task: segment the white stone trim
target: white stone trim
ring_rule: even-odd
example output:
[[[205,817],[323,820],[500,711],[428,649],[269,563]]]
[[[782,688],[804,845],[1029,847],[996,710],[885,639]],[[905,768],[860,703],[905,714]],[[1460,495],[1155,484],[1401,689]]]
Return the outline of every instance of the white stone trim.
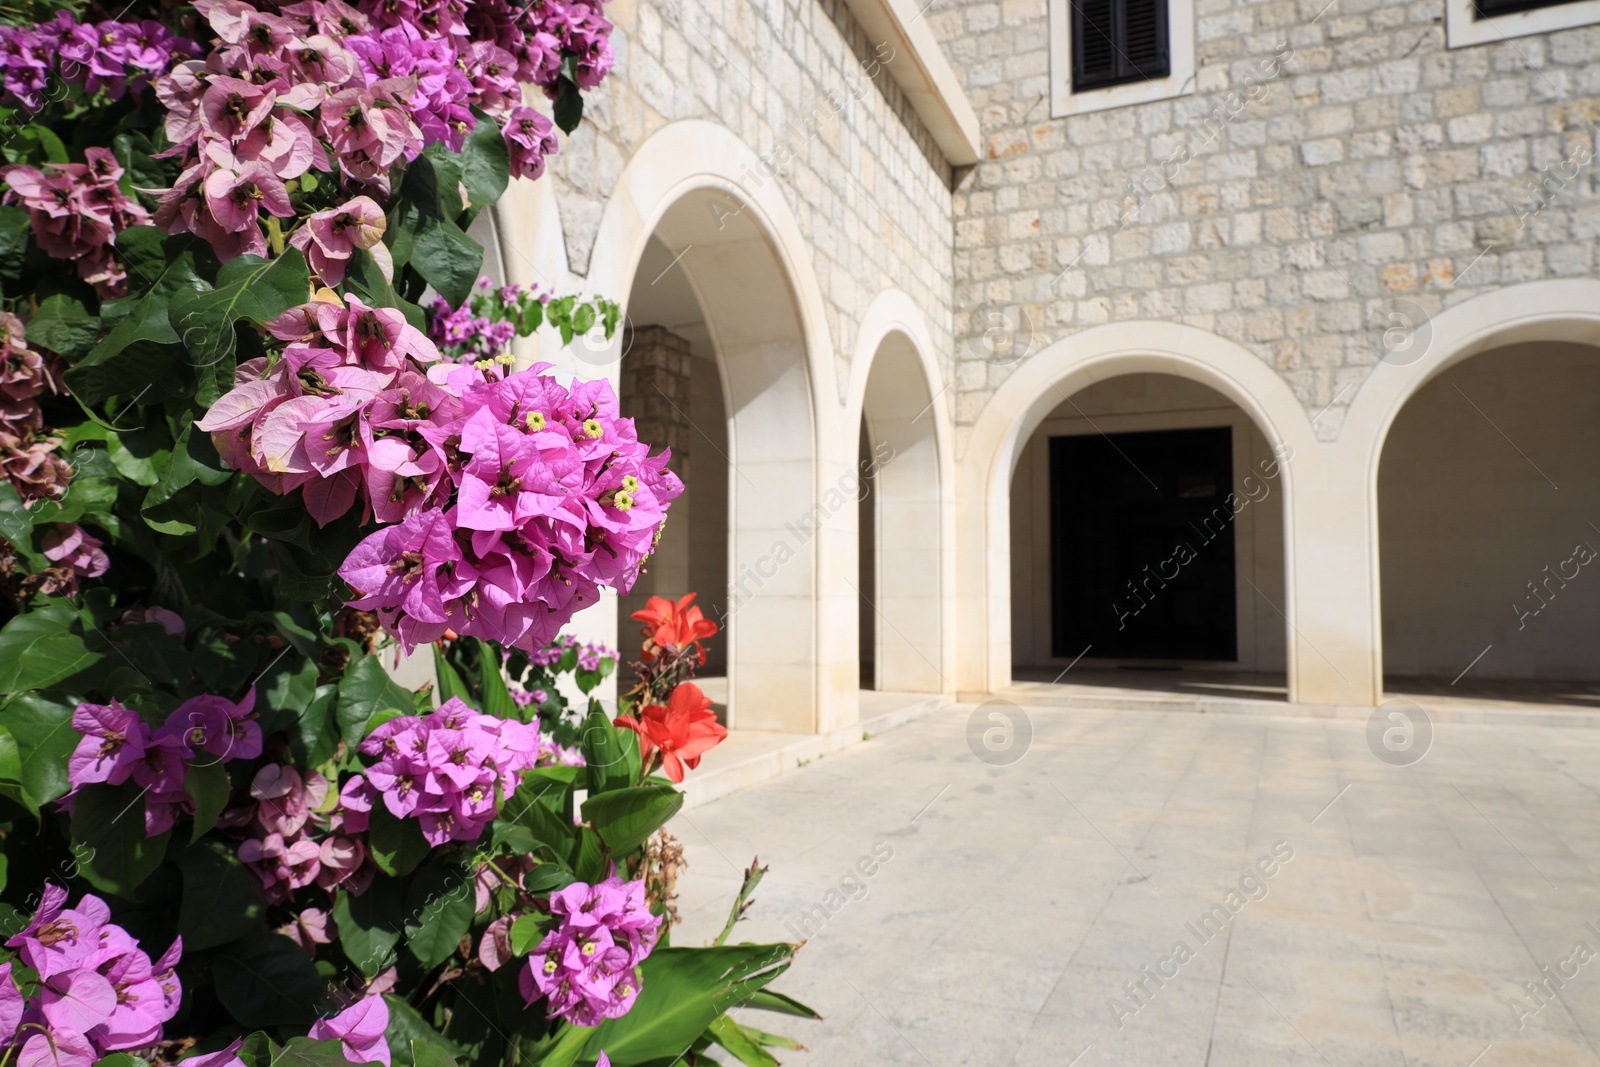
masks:
[[[1446,46],[1451,49],[1496,43],[1505,40],[1591,25],[1600,24],[1600,0],[1583,0],[1487,18],[1476,18],[1473,0],[1446,0]]]
[[[1049,0],[1050,95],[1052,117],[1058,118],[1191,95],[1195,92],[1195,0],[1168,0],[1168,26],[1171,73],[1166,77],[1082,92],[1072,91],[1070,0]],[[1586,3],[1600,3],[1600,0],[1585,0]]]
[[[913,107],[947,159],[954,167],[975,164],[981,157],[982,138],[979,120],[965,93],[963,83],[950,66],[924,17],[927,7],[909,0],[844,0],[875,46],[887,43],[895,49],[895,55],[883,58],[882,68],[887,70],[907,95]]]

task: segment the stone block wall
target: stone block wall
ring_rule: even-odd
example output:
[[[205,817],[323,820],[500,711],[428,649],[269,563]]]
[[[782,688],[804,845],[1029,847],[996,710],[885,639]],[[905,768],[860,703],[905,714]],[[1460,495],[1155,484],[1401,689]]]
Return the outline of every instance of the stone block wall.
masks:
[[[1384,351],[1383,331],[1402,319],[1409,323],[1492,288],[1545,278],[1594,275],[1600,205],[1595,196],[1600,114],[1600,26],[1446,50],[1443,0],[1197,0],[1195,92],[1177,99],[1051,119],[1047,0],[934,0],[928,16],[983,123],[986,157],[959,186],[955,200],[956,420],[968,427],[1015,365],[982,341],[997,308],[1015,308],[1030,351],[1102,322],[1148,319],[1189,323],[1247,346],[1286,379],[1326,440],[1337,436],[1345,408]]]
[[[675,120],[698,119],[721,123],[751,146],[767,166],[745,179],[752,185],[777,181],[799,220],[824,297],[842,390],[859,322],[871,300],[886,287],[901,287],[923,308],[940,353],[951,352],[951,170],[884,64],[911,61],[867,37],[841,0],[612,0],[605,11],[618,28],[612,38],[619,59],[614,73],[588,101],[585,122],[551,162],[571,269],[585,276],[602,211],[630,156],[656,131]]]

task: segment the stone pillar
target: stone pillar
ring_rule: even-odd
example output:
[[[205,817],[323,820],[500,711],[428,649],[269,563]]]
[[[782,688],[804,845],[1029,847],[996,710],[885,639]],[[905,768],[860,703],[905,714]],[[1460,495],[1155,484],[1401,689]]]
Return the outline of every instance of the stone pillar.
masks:
[[[690,420],[690,379],[692,355],[688,341],[657,325],[648,325],[630,329],[623,341],[620,398],[622,416],[634,419],[639,439],[650,444],[654,453],[667,446],[672,452],[671,469],[681,477],[686,475],[694,432]],[[652,594],[677,598],[690,591],[689,562],[689,521],[693,488],[685,478],[685,492],[672,504],[661,540],[630,596],[624,598],[622,632],[624,645],[631,644],[631,631],[637,626],[625,618]]]

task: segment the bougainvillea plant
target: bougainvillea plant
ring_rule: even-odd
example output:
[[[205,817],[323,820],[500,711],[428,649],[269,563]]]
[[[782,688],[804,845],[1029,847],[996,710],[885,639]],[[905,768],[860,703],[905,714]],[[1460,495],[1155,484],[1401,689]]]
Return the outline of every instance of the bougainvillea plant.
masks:
[[[662,828],[684,801],[674,784],[722,735],[686,670],[669,624],[640,653],[649,669],[614,718],[593,697],[619,657],[560,634],[575,612],[635,580],[680,484],[663,454],[638,439],[606,383],[562,381],[543,364],[519,369],[506,346],[546,324],[561,336],[617,324],[615,305],[478,286],[484,251],[467,231],[513,180],[536,180],[614,61],[602,0],[306,0],[281,6],[222,0],[177,5],[136,0],[130,7],[7,9],[0,31],[0,933],[0,1065],[23,1067],[206,1067],[688,1064],[714,1043],[746,1063],[768,1063],[774,1038],[727,1015],[737,1006],[812,1014],[768,987],[796,947],[725,943],[761,872],[753,864],[722,936],[705,948],[673,945],[667,916],[676,854]],[[409,691],[387,668],[431,645],[437,682]],[[486,348],[464,349],[451,331],[480,318],[496,326]]]

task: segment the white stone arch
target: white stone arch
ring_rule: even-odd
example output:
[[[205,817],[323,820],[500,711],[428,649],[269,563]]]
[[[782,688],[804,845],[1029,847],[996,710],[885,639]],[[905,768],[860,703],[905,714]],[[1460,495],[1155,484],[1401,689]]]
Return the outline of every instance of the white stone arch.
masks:
[[[1532,282],[1489,291],[1445,309],[1427,321],[1427,348],[1413,363],[1380,362],[1362,384],[1347,411],[1335,446],[1337,471],[1349,473],[1348,496],[1359,496],[1365,536],[1371,545],[1370,570],[1364,586],[1370,590],[1369,618],[1376,678],[1374,700],[1382,698],[1382,616],[1379,545],[1378,477],[1389,433],[1402,410],[1423,386],[1446,370],[1474,356],[1509,345],[1533,341],[1578,343],[1600,348],[1600,281],[1589,279],[1557,279]]]
[[[630,158],[602,212],[584,292],[626,301],[647,242],[653,235],[683,255],[679,263],[701,304],[716,350],[729,415],[730,509],[729,561],[736,620],[726,632],[729,666],[729,718],[739,726],[805,732],[832,728],[843,713],[834,699],[819,611],[820,594],[837,568],[821,537],[803,536],[801,523],[818,500],[818,472],[835,459],[828,450],[836,444],[818,432],[820,409],[838,395],[824,301],[807,253],[807,244],[778,183],[754,151],[721,125],[697,120],[674,123],[653,134]],[[619,380],[620,359],[591,358],[574,366],[579,373]]]
[[[889,288],[874,298],[858,328],[840,434],[851,435],[866,420],[873,445],[878,587],[875,598],[878,688],[899,691],[954,693],[955,684],[955,572],[953,428],[947,405],[940,402],[947,389],[934,354],[936,350],[919,307],[906,292]]]
[[[957,656],[960,689],[993,692],[1011,684],[1009,495],[1012,475],[1023,445],[1047,414],[1069,396],[1096,382],[1133,373],[1169,374],[1188,379],[1221,392],[1250,416],[1272,447],[1288,458],[1283,467],[1286,604],[1276,606],[1292,621],[1307,589],[1293,550],[1298,499],[1319,481],[1321,456],[1305,411],[1282,378],[1258,357],[1241,346],[1203,330],[1181,324],[1140,321],[1098,326],[1053,343],[1021,362],[988,402],[966,441],[957,471],[959,569],[957,614],[970,629],[963,632]],[[1298,626],[1290,628],[1287,661],[1291,698],[1310,669]]]

